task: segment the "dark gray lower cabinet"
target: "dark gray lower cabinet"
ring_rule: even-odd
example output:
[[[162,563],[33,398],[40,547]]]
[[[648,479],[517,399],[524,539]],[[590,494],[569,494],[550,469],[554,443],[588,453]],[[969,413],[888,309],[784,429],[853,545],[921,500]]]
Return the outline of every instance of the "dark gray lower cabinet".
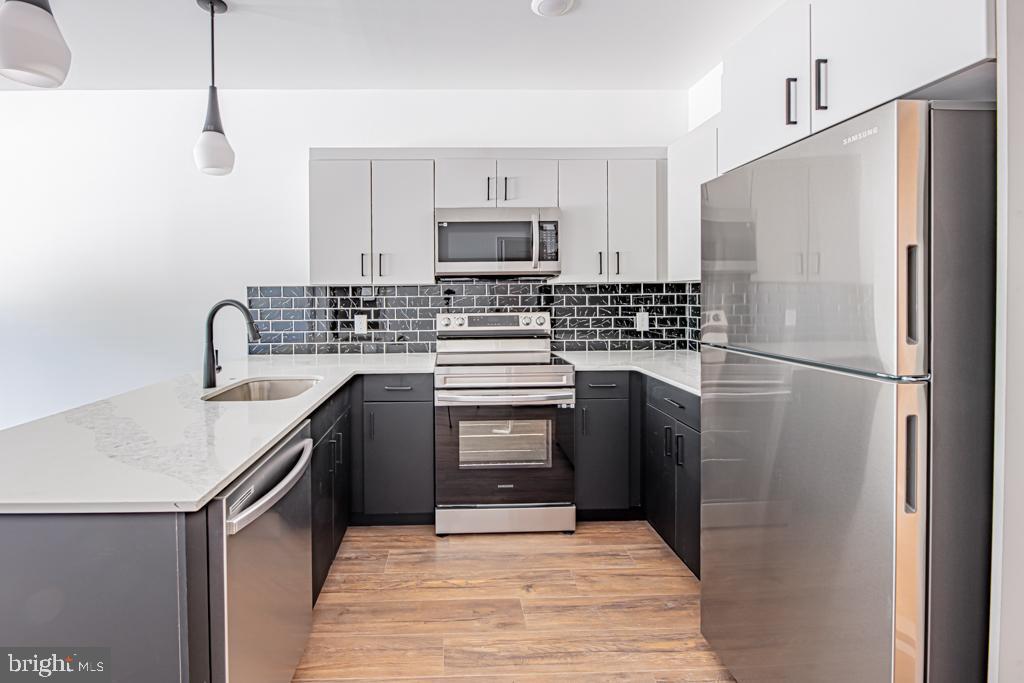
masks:
[[[644,470],[645,490],[645,507],[647,520],[669,546],[674,546],[676,517],[675,506],[675,475],[674,442],[676,421],[648,404],[645,416],[645,466]]]
[[[649,380],[645,413],[644,461],[645,489],[645,507],[647,519],[652,526],[699,579],[700,573],[700,508],[701,492],[700,475],[701,461],[700,457],[701,439],[699,430],[699,398],[676,388],[654,380]]]
[[[315,603],[332,564],[348,524],[351,501],[350,491],[352,438],[351,433],[351,393],[348,387],[343,387],[313,414],[312,423],[316,428],[312,435],[315,444],[311,464],[312,601]]]
[[[334,486],[333,477],[334,441],[325,437],[314,448],[311,465],[311,500],[312,566],[312,592],[314,605],[334,559],[335,551],[333,540],[333,490]]]
[[[677,421],[674,434],[675,492],[674,550],[695,575],[700,578],[700,520],[701,500],[700,477],[701,457],[700,459],[701,433]]]
[[[333,432],[334,447],[333,496],[333,544],[335,548],[339,546],[349,525],[351,510],[351,483],[353,438],[352,431],[352,410],[350,406],[345,408],[335,425]]]
[[[630,506],[630,403],[628,398],[595,398],[578,400],[576,404],[574,453],[576,504],[579,510],[628,510]]]
[[[432,514],[434,510],[434,469],[433,402],[397,402],[365,402],[363,409],[363,486],[364,512],[368,515]]]

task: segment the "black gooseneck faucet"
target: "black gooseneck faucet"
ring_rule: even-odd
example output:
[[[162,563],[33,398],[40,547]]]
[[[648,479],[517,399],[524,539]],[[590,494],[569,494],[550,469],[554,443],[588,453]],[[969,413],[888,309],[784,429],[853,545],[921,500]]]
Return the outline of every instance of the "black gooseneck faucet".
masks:
[[[214,320],[220,309],[229,306],[236,308],[243,314],[246,320],[249,341],[253,343],[260,341],[260,333],[256,326],[250,311],[245,305],[236,300],[226,299],[215,304],[210,311],[206,321],[205,344],[203,379],[203,388],[208,389],[216,387],[216,375],[219,370],[217,363],[217,352],[214,348],[213,335]]]

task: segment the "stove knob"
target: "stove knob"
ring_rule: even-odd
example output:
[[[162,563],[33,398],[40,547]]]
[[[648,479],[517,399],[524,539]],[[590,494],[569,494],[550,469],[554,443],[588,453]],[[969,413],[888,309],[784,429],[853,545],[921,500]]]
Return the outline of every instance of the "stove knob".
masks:
[[[450,318],[449,317],[445,317],[441,319],[441,323],[442,327],[450,327],[452,322]]]
[[[532,323],[531,317],[527,316],[523,316],[521,320],[522,325],[524,326],[528,326]]]
[[[456,318],[455,319],[455,325],[458,326],[463,326],[467,323],[464,317],[458,317]]]
[[[542,326],[546,323],[546,318],[543,316],[538,316],[535,321],[538,326]]]

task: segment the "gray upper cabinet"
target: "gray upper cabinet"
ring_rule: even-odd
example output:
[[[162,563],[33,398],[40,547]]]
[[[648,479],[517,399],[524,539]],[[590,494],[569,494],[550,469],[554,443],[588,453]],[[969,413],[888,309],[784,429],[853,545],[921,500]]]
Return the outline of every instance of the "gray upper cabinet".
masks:
[[[522,159],[503,160],[470,158],[466,159],[436,159],[436,167],[434,204],[436,208],[467,208],[514,207],[537,208],[558,206],[558,161],[551,159],[538,160]]]
[[[431,282],[434,276],[434,240],[433,205],[434,165],[431,160],[374,160],[372,164],[372,235],[373,257],[371,267],[374,284],[415,284]]]
[[[568,283],[606,281],[608,276],[608,162],[604,160],[565,160],[558,163],[558,203],[561,213],[559,224],[559,242],[562,271],[558,281]]]
[[[498,207],[512,207],[535,208],[558,206],[558,160],[539,160],[517,159],[515,160],[498,160],[497,165],[498,191],[496,197]]]
[[[316,284],[369,284],[371,280],[370,264],[371,244],[371,162],[367,160],[312,160],[309,166],[309,212],[310,282]]]
[[[434,207],[439,208],[483,208],[496,206],[497,196],[497,161],[493,159],[436,159],[435,169]]]

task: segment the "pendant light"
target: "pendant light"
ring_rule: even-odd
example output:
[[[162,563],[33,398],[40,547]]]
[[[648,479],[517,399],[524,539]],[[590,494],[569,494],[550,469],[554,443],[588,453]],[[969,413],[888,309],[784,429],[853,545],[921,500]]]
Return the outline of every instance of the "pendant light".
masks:
[[[0,74],[11,80],[36,87],[53,88],[63,85],[70,67],[71,53],[53,16],[49,0],[0,0]]]
[[[227,175],[233,170],[235,155],[224,133],[220,115],[216,84],[215,57],[215,15],[228,11],[224,0],[197,0],[198,5],[210,14],[210,62],[211,84],[208,90],[208,98],[207,113],[204,127],[194,149],[194,157],[196,165],[202,172],[212,175]]]

